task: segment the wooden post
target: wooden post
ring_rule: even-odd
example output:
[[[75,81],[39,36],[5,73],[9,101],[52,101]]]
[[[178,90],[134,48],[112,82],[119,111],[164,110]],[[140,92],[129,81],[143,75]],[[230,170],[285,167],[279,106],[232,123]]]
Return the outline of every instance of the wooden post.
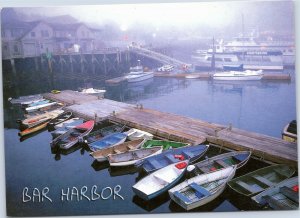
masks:
[[[14,78],[17,78],[17,74],[15,64],[15,60],[14,59],[10,59],[11,67],[12,67],[12,71]]]
[[[104,61],[104,70],[105,76],[107,74],[106,61],[106,54],[104,54],[103,63]]]
[[[80,58],[81,73],[83,74],[84,70],[84,62],[83,64],[84,61],[81,53]]]
[[[73,59],[71,55],[69,55],[69,58],[71,70],[72,74],[74,72],[73,63]]]

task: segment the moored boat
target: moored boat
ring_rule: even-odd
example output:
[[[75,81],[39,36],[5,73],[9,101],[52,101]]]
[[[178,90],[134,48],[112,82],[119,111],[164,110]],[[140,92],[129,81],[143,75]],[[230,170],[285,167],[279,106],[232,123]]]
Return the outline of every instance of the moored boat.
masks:
[[[109,135],[108,135],[104,137],[97,141],[95,141],[92,143],[88,144],[91,151],[96,151],[105,148],[120,144],[126,141],[127,135],[123,133],[114,133]]]
[[[43,99],[43,96],[39,94],[35,95],[23,96],[21,96],[18,98],[12,99],[14,98],[9,98],[8,100],[13,104],[18,104],[25,105],[39,101]]]
[[[133,128],[128,131],[123,133],[127,134],[128,139],[131,140],[142,139],[140,138],[147,139],[152,139],[153,137],[153,135],[145,131],[144,131],[137,129]]]
[[[149,71],[150,72],[144,72],[143,68],[140,64],[140,60],[138,60],[138,66],[130,68],[130,71],[125,77],[128,83],[129,82],[138,82],[149,79],[154,77],[154,73]]]
[[[219,155],[208,158],[195,164],[194,163],[195,168],[193,171],[194,174],[197,175],[219,170],[228,167],[236,165],[238,169],[245,165],[248,161],[250,159],[251,153],[250,151],[232,151],[234,152],[229,152]]]
[[[216,80],[244,80],[261,80],[263,76],[262,70],[256,70],[258,71],[251,70],[247,70],[245,71],[233,71],[218,73],[213,74],[213,79]]]
[[[63,113],[65,111],[61,110],[53,110],[40,115],[31,116],[22,121],[22,124],[25,126],[30,127],[28,128],[35,126],[48,120],[50,120],[59,115]]]
[[[35,111],[43,108],[52,106],[57,104],[57,102],[51,102],[43,104],[30,107],[28,107],[24,110],[26,110],[26,112],[30,113],[28,112],[33,112]]]
[[[78,118],[72,118],[59,124],[54,126],[55,131],[51,132],[52,137],[55,138],[65,133],[76,126],[82,124],[83,122],[83,120]]]
[[[71,118],[72,114],[72,112],[65,112],[52,119],[50,121],[48,124],[48,125],[53,126],[58,125],[58,124],[63,122]]]
[[[49,118],[47,121],[46,119],[43,123],[39,123],[39,124],[32,127],[26,129],[18,133],[19,135],[19,136],[23,137],[28,135],[31,134],[32,134],[41,130],[47,127],[47,125],[50,120]]]
[[[289,142],[297,142],[297,122],[298,121],[294,120],[292,121],[285,126],[282,133],[282,139]]]
[[[159,140],[148,140],[141,146],[144,148],[148,148],[158,146],[162,146],[164,150],[179,148],[189,146],[191,145],[187,143],[175,142],[176,141]]]
[[[226,187],[227,182],[235,176],[236,166],[231,166],[218,171],[212,172],[205,174],[199,175],[195,177],[189,179],[179,184],[173,188],[168,191],[170,196],[172,200],[186,210],[190,210],[201,206],[206,204],[210,202],[222,194],[222,193]]]
[[[299,182],[298,177],[292,177],[292,178],[284,180],[276,185],[269,188],[257,195],[252,197],[252,199],[261,205],[265,205],[267,204],[272,208],[276,210],[285,210],[298,209],[299,207]]]
[[[86,94],[97,96],[100,98],[104,98],[104,94],[106,93],[106,90],[98,89],[90,88],[86,88],[88,89],[83,89],[82,88],[81,93]]]
[[[107,156],[113,154],[117,154],[126,152],[130,150],[134,150],[139,148],[145,141],[144,139],[137,139],[139,140],[135,140],[122,143],[118,145],[113,146],[106,148],[101,149],[90,153],[90,155],[94,158],[99,162],[105,161],[107,160]]]
[[[127,152],[116,154],[112,154],[107,157],[109,162],[110,166],[127,166],[132,165],[139,161],[141,161],[149,157],[154,156],[161,153],[162,151],[162,147],[154,147],[152,148],[144,148],[132,150],[127,151]]]
[[[38,101],[28,104],[27,107],[32,107],[40,105],[46,104],[50,102],[49,100],[44,99],[39,101]]]
[[[125,127],[117,124],[112,124],[114,125],[107,126],[102,128],[95,131],[93,131],[87,135],[83,138],[85,143],[88,144],[90,144],[103,138],[104,137],[114,133],[121,132],[122,132]]]
[[[268,188],[276,185],[284,180],[289,178],[294,174],[295,170],[295,169],[289,166],[285,165],[272,165],[267,167],[266,167],[247,174],[234,179],[229,182],[228,184],[232,189],[241,194],[247,196],[253,196],[253,195],[263,191]]]
[[[184,160],[189,160],[189,164],[195,162],[208,150],[209,146],[210,145],[199,144],[201,145],[182,147],[183,148],[171,149],[166,151],[161,154],[157,155],[156,156],[147,158],[143,163],[141,167],[147,173],[149,173],[169,165]]]
[[[143,178],[134,185],[132,187],[133,190],[136,195],[145,200],[149,200],[154,198],[165,192],[169,189],[176,185],[176,184],[183,176],[185,172],[188,165],[188,160],[186,160],[181,162],[172,164],[158,170],[154,172]]]
[[[81,138],[89,133],[93,129],[95,122],[96,121],[90,120],[71,129],[70,130],[54,139],[51,143],[51,147],[53,148],[58,147],[62,149],[68,149],[75,145],[79,140]]]

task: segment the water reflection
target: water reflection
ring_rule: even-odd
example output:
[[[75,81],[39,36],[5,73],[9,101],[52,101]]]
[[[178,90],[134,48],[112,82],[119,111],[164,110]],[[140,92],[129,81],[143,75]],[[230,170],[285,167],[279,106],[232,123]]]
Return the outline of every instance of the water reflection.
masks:
[[[150,212],[164,204],[170,200],[170,198],[168,194],[168,192],[166,192],[148,201],[146,201],[138,196],[136,195],[133,196],[132,201],[135,204],[146,211]]]

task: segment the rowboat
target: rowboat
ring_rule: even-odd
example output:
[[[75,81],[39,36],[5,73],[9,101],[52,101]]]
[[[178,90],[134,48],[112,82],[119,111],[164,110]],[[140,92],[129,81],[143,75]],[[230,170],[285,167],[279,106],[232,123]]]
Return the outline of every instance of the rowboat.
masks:
[[[69,149],[79,141],[79,138],[81,138],[89,133],[93,129],[95,122],[92,120],[90,120],[71,129],[70,130],[54,139],[51,143],[51,147],[53,148],[58,147],[62,149]]]
[[[122,128],[122,126],[115,124],[113,125],[111,125],[92,132],[88,134],[88,135],[84,137],[84,141],[86,144],[90,144],[103,138],[104,137],[113,133],[120,132],[126,127],[124,125]]]
[[[165,150],[177,148],[188,146],[191,144],[178,142],[173,141],[159,140],[147,140],[142,146],[142,148],[149,148],[157,146],[162,146],[163,148],[163,150]]]
[[[44,121],[44,122],[34,126],[30,128],[28,128],[18,133],[20,137],[26,136],[30,134],[34,133],[43,129],[47,127],[47,125],[50,120],[49,118],[48,120]]]
[[[123,133],[127,134],[128,139],[131,140],[135,140],[143,138],[144,139],[152,139],[153,137],[153,135],[149,133],[138,129],[133,128],[128,131]]]
[[[168,191],[170,196],[172,200],[186,210],[190,210],[201,206],[206,204],[210,202],[222,194],[222,193],[226,187],[227,182],[235,176],[236,166],[231,166],[221,170],[212,172],[205,174],[199,175],[195,177],[189,179],[179,184],[173,188]]]
[[[236,165],[238,169],[245,165],[250,158],[252,152],[248,151],[232,151],[234,152],[230,152],[215,156],[212,157],[195,164],[194,163],[195,168],[193,171],[194,174],[197,175],[214,171],[222,169],[227,167]]]
[[[297,142],[297,121],[295,120],[293,120],[285,126],[282,133],[282,139],[289,142]]]
[[[161,153],[162,151],[162,147],[155,147],[153,148],[144,148],[133,150],[128,151],[123,153],[118,154],[114,154],[107,156],[110,166],[127,166],[135,164],[137,162],[152,156],[154,156]]]
[[[284,180],[289,178],[294,174],[295,170],[295,169],[289,166],[285,165],[273,165],[255,171],[231,180],[228,184],[232,189],[241,194],[247,196],[252,196],[258,193],[263,191],[268,188],[276,185]]]
[[[83,122],[83,120],[78,118],[74,118],[70,119],[59,124],[54,126],[55,131],[51,132],[52,137],[55,138],[65,133],[69,130],[73,128],[78,125],[82,124]]]
[[[51,121],[47,124],[53,126],[63,122],[71,118],[72,114],[72,112],[65,112],[61,114],[51,120],[49,120]]]
[[[40,105],[46,104],[50,102],[49,100],[43,99],[44,100],[37,101],[27,105],[27,107],[32,107]]]
[[[25,126],[29,127],[29,128],[40,124],[48,120],[50,120],[59,115],[63,113],[65,111],[61,110],[52,110],[54,111],[47,112],[43,114],[34,116],[30,116],[30,117],[22,121],[22,124]]]
[[[160,154],[153,157],[148,158],[144,161],[142,165],[142,169],[147,173],[149,173],[164,167],[170,164],[176,163],[181,161],[184,160],[189,160],[190,163],[196,162],[208,149],[209,145],[203,145],[199,144],[201,145],[184,147],[176,149],[168,150]]]
[[[108,135],[99,140],[94,142],[90,144],[88,144],[91,151],[94,151],[109,147],[123,143],[126,140],[127,136],[126,134],[122,133],[115,133]]]
[[[299,207],[299,184],[298,177],[293,177],[291,178],[283,181],[274,186],[273,186],[257,195],[252,197],[252,199],[261,205],[265,205],[267,204],[272,208],[278,210],[285,210],[298,209]]]
[[[92,152],[89,154],[99,162],[106,161],[108,155],[124,153],[130,150],[134,150],[139,148],[145,141],[144,139],[139,139],[137,140],[136,140],[125,142],[121,144],[106,148],[98,150],[94,152]]]
[[[27,113],[32,112],[38,110],[42,108],[48,107],[54,105],[58,104],[56,103],[58,102],[51,102],[43,104],[30,107],[28,107],[25,109]]]
[[[169,189],[173,187],[183,176],[185,172],[188,165],[188,160],[186,160],[181,162],[172,164],[158,170],[154,172],[143,178],[134,185],[132,187],[133,190],[136,195],[145,200],[149,200],[154,198],[165,192]]]
[[[39,101],[43,99],[43,96],[39,94],[37,95],[21,96],[18,98],[12,99],[14,98],[9,98],[8,100],[13,104],[19,104],[23,105],[24,103],[24,105]]]

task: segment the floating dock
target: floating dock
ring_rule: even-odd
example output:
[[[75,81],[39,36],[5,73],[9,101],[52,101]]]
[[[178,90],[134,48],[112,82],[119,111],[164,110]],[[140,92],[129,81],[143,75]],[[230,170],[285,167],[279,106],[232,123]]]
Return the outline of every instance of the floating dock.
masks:
[[[200,72],[190,73],[177,73],[155,72],[154,75],[156,77],[164,77],[173,78],[192,79],[212,79],[213,73]],[[290,74],[278,73],[266,73],[268,74],[264,74],[262,80],[285,80],[283,81],[291,80],[291,78]],[[118,77],[104,81],[108,84],[117,84],[127,80],[126,79],[124,76],[120,76],[122,77]]]
[[[262,160],[271,162],[288,164],[294,166],[298,166],[297,147],[296,143],[287,142],[282,139],[229,127],[169,113],[162,112],[150,109],[144,108],[140,105],[134,105],[115,101],[107,99],[99,99],[95,96],[84,94],[69,90],[65,90],[58,94],[47,93],[42,96],[48,99],[58,101],[66,104],[65,110],[73,112],[75,116],[85,119],[94,119],[98,122],[108,119],[113,122],[123,124],[129,127],[137,128],[152,133],[157,137],[176,141],[187,142],[194,144],[198,144],[207,141],[211,143],[219,145],[221,147],[234,150],[251,150],[254,156]]]

